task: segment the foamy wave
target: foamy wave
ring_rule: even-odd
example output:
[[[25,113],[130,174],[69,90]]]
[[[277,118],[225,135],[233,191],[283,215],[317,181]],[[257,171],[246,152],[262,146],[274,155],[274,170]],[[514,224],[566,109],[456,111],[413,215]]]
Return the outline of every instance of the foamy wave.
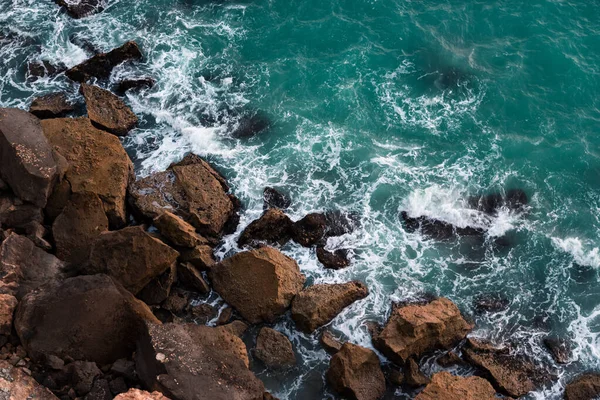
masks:
[[[570,254],[577,263],[584,266],[588,266],[597,268],[600,267],[600,249],[597,247],[592,247],[593,245],[586,242],[585,243],[580,239],[576,237],[570,237],[562,239],[563,238],[552,237],[551,240],[553,245],[557,248],[565,252]]]

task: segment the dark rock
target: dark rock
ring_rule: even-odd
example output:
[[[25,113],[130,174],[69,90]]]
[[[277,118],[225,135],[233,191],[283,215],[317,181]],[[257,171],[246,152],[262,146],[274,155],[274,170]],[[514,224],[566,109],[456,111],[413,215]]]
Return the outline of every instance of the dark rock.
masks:
[[[124,358],[115,361],[112,365],[110,371],[111,372],[119,376],[121,376],[129,380],[133,381],[137,379],[137,375],[135,371],[135,362]]]
[[[216,262],[214,258],[213,251],[212,247],[205,245],[200,245],[188,250],[188,249],[181,250],[179,261],[183,263],[190,263],[196,268],[202,271],[208,271],[214,266]]]
[[[20,199],[7,192],[5,193],[0,193],[0,224],[6,228],[18,228],[23,227],[29,223],[33,222],[42,223],[44,218],[41,208],[29,203],[25,203]]]
[[[41,119],[64,117],[65,115],[74,110],[73,105],[68,102],[65,93],[53,93],[35,98],[31,104],[29,112]]]
[[[141,77],[143,78],[131,79],[127,79],[120,81],[116,89],[117,93],[124,93],[129,90],[136,90],[152,88],[155,84],[155,80],[149,77]]]
[[[177,277],[177,267],[173,263],[164,273],[150,281],[136,296],[147,304],[152,305],[159,304],[166,300],[170,294],[171,288]]]
[[[412,233],[418,230],[424,235],[440,240],[445,240],[453,238],[457,236],[480,236],[485,233],[484,229],[471,227],[457,227],[449,223],[435,219],[422,216],[414,218],[409,216],[407,212],[404,211],[400,213],[404,224],[404,228],[407,232]]]
[[[65,369],[70,378],[69,380],[79,397],[84,395],[91,391],[95,378],[103,374],[94,362],[80,361],[75,361],[66,365]]]
[[[325,235],[327,227],[327,220],[324,214],[320,213],[310,213],[300,220],[294,223],[292,233],[293,239],[298,243],[306,247],[311,247],[321,242]]]
[[[600,374],[594,373],[587,373],[577,377],[566,386],[564,397],[565,400],[590,400],[597,399],[600,395]]]
[[[248,325],[247,325],[243,322],[239,320],[235,320],[228,324],[224,325],[222,325],[222,328],[226,330],[232,334],[238,337],[242,337],[248,328]]]
[[[50,251],[52,249],[52,245],[44,238],[47,236],[48,232],[44,226],[39,222],[34,220],[20,226],[18,230],[22,230],[27,238],[28,238],[38,247],[46,251]]]
[[[276,208],[271,208],[264,213],[260,218],[250,223],[241,234],[238,240],[238,245],[241,247],[248,245],[255,247],[263,243],[270,245],[282,245],[289,241],[291,237],[293,224],[289,217],[280,210]]]
[[[25,372],[25,369],[12,366],[9,362],[2,360],[0,363],[0,391],[5,399],[25,399],[48,400],[57,400],[57,398],[46,388],[37,383],[35,379]]]
[[[296,364],[296,358],[293,349],[292,344],[285,335],[273,329],[264,326],[260,331],[257,338],[256,347],[253,354],[268,367],[271,368],[283,368],[292,366]]]
[[[560,364],[569,364],[572,355],[570,343],[566,340],[561,338],[555,337],[547,337],[542,341],[546,347],[552,355],[556,362]]]
[[[94,126],[107,131],[118,136],[124,136],[137,125],[138,121],[137,117],[125,103],[118,97],[110,92],[99,87],[83,83],[81,86],[81,91],[85,99],[88,116]]]
[[[473,302],[474,307],[477,312],[480,313],[486,312],[493,313],[504,311],[510,306],[510,301],[499,293],[488,293],[486,294],[482,294],[476,297]]]
[[[191,307],[191,313],[195,323],[202,325],[205,325],[217,315],[217,310],[209,304],[203,303]]]
[[[69,35],[68,39],[71,43],[80,48],[90,55],[94,55],[102,53],[98,47],[94,45],[91,41],[84,37],[76,33]]]
[[[285,194],[272,187],[266,187],[263,192],[264,205],[264,209],[274,208],[278,208],[284,210],[291,206],[291,200],[288,195]]]
[[[345,249],[339,249],[332,252],[328,251],[322,246],[318,246],[316,250],[316,254],[318,259],[325,268],[331,269],[335,269],[335,270],[344,268],[349,265],[349,261],[347,257],[348,251]]]
[[[12,331],[13,319],[14,312],[16,308],[18,303],[17,299],[13,296],[9,294],[0,294],[0,335],[6,336],[10,335]]]
[[[217,320],[216,325],[223,325],[228,323],[231,319],[233,313],[233,309],[231,307],[227,306],[223,309],[222,309]]]
[[[77,19],[85,17],[103,10],[103,2],[100,0],[77,0],[73,1],[61,0],[54,0],[58,5],[64,8],[71,17]]]
[[[122,377],[117,377],[109,382],[109,386],[110,390],[113,395],[117,395],[121,393],[124,393],[128,391],[128,387],[125,381]]]
[[[45,365],[49,367],[50,369],[55,370],[63,370],[64,365],[64,361],[58,357],[54,355],[47,355]]]
[[[423,391],[416,396],[415,400],[497,400],[496,392],[490,383],[486,380],[477,376],[466,377],[454,376],[444,371],[434,374],[431,381]]]
[[[53,77],[67,70],[67,67],[63,64],[53,64],[46,60],[30,62],[27,65],[28,70],[27,74],[29,80],[37,80],[38,78],[49,77]]]
[[[353,232],[359,224],[359,220],[357,215],[352,213],[348,214],[338,210],[330,210],[325,213],[325,217],[327,222],[327,226],[326,235],[329,237],[341,236],[345,234]]]
[[[528,195],[521,189],[512,189],[507,191],[504,196],[500,193],[494,193],[486,195],[471,197],[467,200],[471,207],[490,215],[497,213],[500,208],[505,207],[511,210],[522,210],[528,203]]]
[[[242,116],[234,128],[231,134],[232,138],[238,138],[243,139],[252,137],[266,130],[270,127],[271,123],[267,116],[261,113],[256,113],[252,115],[246,115]]]
[[[182,219],[174,214],[164,210],[159,216],[155,218],[153,223],[164,237],[176,246],[188,248],[194,248],[201,245],[207,245],[208,241],[197,233],[194,227],[186,222]]]
[[[84,400],[109,400],[113,399],[113,398],[108,381],[105,379],[97,379],[94,383],[92,388],[90,392],[84,397]]]
[[[119,47],[114,49],[107,53],[98,54],[78,65],[67,70],[65,74],[69,78],[77,82],[86,82],[92,78],[107,79],[110,75],[113,68],[125,61],[132,60],[138,60],[142,58],[142,54],[137,44],[133,41],[129,41]]]
[[[190,263],[181,263],[178,268],[178,280],[183,286],[195,291],[201,294],[208,294],[210,291],[210,287],[204,279],[199,271]]]
[[[404,382],[407,386],[415,388],[422,386],[427,385],[430,381],[420,370],[419,366],[412,357],[405,365],[404,372]]]
[[[332,333],[328,330],[324,330],[320,337],[320,342],[323,348],[330,354],[334,354],[340,350],[343,344],[343,343],[334,337]]]
[[[189,309],[191,298],[190,293],[180,289],[172,290],[168,297],[163,304],[163,307],[179,317],[183,317],[185,313],[187,313]]]
[[[466,363],[453,351],[451,351],[443,355],[436,360],[439,365],[445,368],[448,368],[454,365],[460,365]]]

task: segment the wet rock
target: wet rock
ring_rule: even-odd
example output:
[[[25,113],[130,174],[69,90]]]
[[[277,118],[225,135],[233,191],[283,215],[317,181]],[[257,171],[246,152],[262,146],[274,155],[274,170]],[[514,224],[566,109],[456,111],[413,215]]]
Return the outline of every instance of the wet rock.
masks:
[[[278,208],[284,210],[291,206],[291,200],[288,195],[283,193],[276,189],[271,187],[266,187],[263,192],[264,205],[264,209],[274,208]]]
[[[94,379],[102,374],[96,363],[84,361],[75,361],[68,364],[65,368],[66,372],[69,376],[69,380],[78,395],[82,396],[88,393],[92,390]]]
[[[231,307],[227,306],[226,307],[222,309],[217,320],[216,325],[223,325],[228,323],[231,319],[233,313],[233,309]]]
[[[203,398],[215,400],[241,399],[256,400],[263,398],[264,386],[248,368],[249,363],[245,345],[241,340],[222,327],[216,328],[191,324],[166,324],[162,325],[148,324],[145,335],[138,343],[136,354],[136,364],[138,373],[145,386],[160,391],[171,399],[189,400]],[[202,388],[202,396],[198,396],[198,388]]]
[[[147,89],[152,88],[155,84],[155,80],[149,77],[144,77],[140,78],[132,79],[127,79],[120,81],[116,89],[116,93],[124,93],[129,90],[136,90]]]
[[[346,398],[353,400],[375,400],[382,397],[386,387],[384,374],[381,369],[379,359],[373,351],[350,343],[345,343],[340,350],[331,359],[329,368],[326,375],[327,381],[335,391]]]
[[[570,362],[571,356],[571,348],[570,344],[567,340],[552,336],[551,337],[547,337],[542,341],[546,347],[550,352],[557,363],[562,364],[566,364]]]
[[[509,348],[496,348],[487,343],[473,339],[468,339],[467,344],[463,349],[463,354],[468,361],[473,365],[479,368],[489,376],[490,381],[499,392],[512,397],[521,397],[534,390],[546,380],[541,370],[536,367],[531,361],[522,357],[510,354]]]
[[[434,374],[431,381],[423,391],[416,396],[415,400],[438,400],[442,399],[447,400],[493,400],[497,399],[496,392],[490,383],[486,380],[477,376],[466,377],[454,376],[444,371]]]
[[[470,197],[468,200],[469,205],[473,208],[490,215],[497,213],[500,208],[505,207],[511,210],[520,210],[528,204],[528,195],[521,189],[512,189],[507,191],[505,195],[498,193],[494,193],[486,195]]]
[[[56,245],[56,256],[69,264],[77,265],[87,260],[89,256],[93,244],[102,232],[108,231],[109,223],[101,201],[97,194],[88,192],[74,193],[61,213],[55,220],[52,226],[53,235]]]
[[[292,231],[292,236],[295,241],[305,247],[311,247],[321,242],[325,235],[327,227],[327,220],[324,214],[320,213],[310,213],[300,220],[294,223]]]
[[[26,237],[11,233],[2,243],[0,247],[0,273],[2,277],[2,284],[0,290],[4,293],[14,295],[18,300],[31,291],[45,284],[59,281],[63,276],[64,264],[59,259],[35,246],[33,242]]]
[[[600,395],[600,374],[594,373],[587,373],[577,377],[566,386],[564,397],[565,400],[590,400],[597,399]]]
[[[277,208],[271,208],[264,213],[260,218],[250,223],[243,231],[238,240],[238,245],[241,247],[248,245],[255,247],[263,243],[270,245],[282,245],[291,239],[293,223],[290,218]]]
[[[0,158],[2,162],[0,166],[0,178],[7,183],[15,194],[21,199],[40,207],[44,207],[56,181],[60,178],[58,165],[50,144],[44,134],[38,118],[23,110],[12,108],[0,108]]]
[[[7,192],[8,193],[0,193],[0,224],[6,228],[15,228],[22,227],[31,222],[41,223],[44,217],[41,208],[29,203],[25,203],[20,199]]]
[[[146,305],[133,297],[133,295],[106,275],[72,277],[59,284],[31,293],[23,298],[19,304],[15,318],[15,329],[29,356],[38,361],[49,355],[54,355],[63,359],[69,357],[74,360],[84,360],[96,362],[101,365],[111,363],[118,359],[130,357],[141,329],[145,321],[158,322]]]
[[[74,33],[68,36],[69,42],[82,49],[89,55],[94,55],[102,53],[96,45],[83,35],[79,33]]]
[[[12,366],[9,362],[2,360],[0,363],[0,393],[7,399],[26,399],[49,400],[57,400],[57,397],[53,395],[50,391],[39,384],[28,374],[26,373],[24,369]]]
[[[340,350],[343,344],[343,343],[334,337],[332,333],[328,330],[324,330],[320,337],[320,342],[323,348],[330,354],[334,354]]]
[[[93,127],[89,119],[85,118],[66,118],[62,119],[54,119],[42,120],[42,126],[46,136],[55,149],[67,159],[70,167],[65,176],[70,185],[70,192],[75,193],[88,192],[95,193],[101,199],[111,227],[116,228],[124,225],[127,221],[125,202],[128,183],[133,176],[133,165],[118,138],[110,134]]]
[[[53,64],[46,60],[30,62],[27,65],[27,72],[28,80],[32,80],[34,81],[40,78],[49,77],[53,77],[67,70],[67,67],[63,64]]]
[[[35,98],[30,106],[29,112],[41,119],[64,117],[65,115],[74,110],[73,105],[68,102],[65,93],[53,93]]]
[[[445,368],[448,368],[454,365],[460,365],[466,363],[453,351],[451,351],[443,355],[436,360],[439,365]]]
[[[137,125],[138,121],[137,117],[125,103],[118,97],[110,92],[99,87],[83,83],[81,86],[81,91],[85,99],[88,116],[94,126],[118,136],[124,136]]]
[[[403,365],[409,358],[419,356],[436,349],[448,349],[463,339],[473,326],[464,319],[455,304],[446,298],[440,298],[425,304],[412,304],[396,307],[393,311],[388,321],[381,332],[374,339],[374,345],[388,358],[399,365]]]
[[[292,317],[299,329],[309,333],[313,331],[317,328],[328,323],[339,314],[342,310],[358,300],[365,298],[368,294],[368,289],[364,283],[357,281],[353,281],[342,284],[321,284],[313,285],[303,290],[297,294],[292,303],[291,311]]]
[[[440,240],[445,240],[453,238],[457,236],[479,236],[485,233],[484,229],[471,227],[458,227],[446,222],[431,218],[421,216],[414,218],[409,216],[407,212],[403,211],[401,214],[401,218],[404,224],[404,228],[407,232],[411,233],[419,231],[424,235]]]
[[[239,253],[222,261],[211,269],[210,275],[214,290],[220,294],[226,302],[232,306],[247,320],[252,323],[267,322],[272,322],[286,311],[295,295],[302,289],[306,278],[301,273],[296,262],[275,249],[266,247],[255,250]]]
[[[214,266],[216,262],[214,258],[213,251],[212,247],[205,245],[200,245],[188,250],[181,250],[179,261],[183,263],[190,263],[199,270],[204,271],[208,271]]]
[[[66,71],[66,76],[72,80],[78,82],[85,82],[93,78],[106,79],[110,76],[112,69],[123,62],[131,60],[138,60],[142,58],[142,54],[137,44],[133,41],[129,41],[119,47],[114,49],[107,53],[102,53],[98,54],[78,65]]]
[[[128,290],[136,294],[153,279],[162,274],[176,264],[179,253],[159,240],[145,232],[142,226],[134,226],[115,231],[105,232],[101,234],[93,245],[90,255],[89,263],[81,268],[81,272],[87,274],[104,273],[114,278]]]
[[[154,219],[154,224],[164,237],[176,246],[188,248],[193,248],[202,245],[207,245],[208,241],[197,233],[194,227],[186,222],[184,220],[172,213],[164,210],[159,216]]]
[[[316,250],[316,254],[318,259],[325,268],[332,269],[341,269],[347,267],[350,263],[347,257],[348,253],[346,249],[339,249],[332,252],[327,250],[322,246],[318,246]]]
[[[202,325],[205,325],[217,315],[217,310],[209,304],[203,303],[191,307],[191,313],[195,323]]]
[[[405,364],[404,373],[404,382],[407,386],[415,388],[418,387],[423,386],[428,384],[430,380],[422,373],[416,361],[412,358]]]
[[[210,291],[210,287],[204,279],[199,271],[190,263],[181,263],[178,268],[178,280],[183,286],[195,291],[201,294],[208,294]]]
[[[132,183],[130,191],[132,205],[140,215],[153,219],[161,214],[166,209],[192,225],[207,239],[219,239],[227,222],[234,213],[234,206],[231,199],[226,193],[229,189],[223,177],[219,174],[207,163],[199,157],[192,155],[187,155],[180,163],[170,166],[166,171],[155,174]]]
[[[510,301],[499,293],[488,293],[486,294],[482,294],[476,297],[473,302],[473,306],[478,313],[488,312],[489,313],[494,313],[504,311],[509,307]]]
[[[341,236],[345,234],[353,232],[359,224],[359,219],[357,214],[351,213],[347,213],[337,210],[330,210],[325,213],[325,217],[327,222],[327,226],[326,235],[329,237]]]
[[[264,326],[260,331],[257,338],[256,347],[253,354],[268,367],[271,368],[283,368],[295,365],[296,363],[296,358],[293,349],[292,344],[285,335],[273,329]]]
[[[61,0],[54,0],[55,3],[64,8],[71,17],[77,19],[85,17],[103,10],[103,2],[100,0],[77,0],[73,1]]]
[[[11,334],[13,321],[13,315],[18,303],[17,299],[13,296],[9,294],[0,294],[0,335],[7,336]]]
[[[151,393],[149,392],[143,391],[139,389],[132,388],[125,393],[120,394],[113,399],[116,400],[170,400],[169,398],[165,397],[162,393],[155,391]]]
[[[275,397],[268,392],[265,392],[263,395],[263,400],[279,400],[279,399]]]
[[[152,305],[160,304],[168,298],[172,286],[176,280],[177,276],[177,269],[173,263],[164,273],[150,281],[136,296],[147,304]]]
[[[266,130],[270,127],[271,123],[267,116],[261,113],[257,113],[255,114],[242,116],[239,121],[234,128],[231,134],[232,137],[235,138],[243,139],[252,137]]]

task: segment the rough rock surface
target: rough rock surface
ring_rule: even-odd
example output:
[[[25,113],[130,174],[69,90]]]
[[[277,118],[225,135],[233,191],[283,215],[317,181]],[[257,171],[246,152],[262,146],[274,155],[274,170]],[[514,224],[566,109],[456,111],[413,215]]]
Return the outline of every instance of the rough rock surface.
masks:
[[[73,18],[77,19],[85,17],[98,12],[102,11],[103,7],[102,4],[104,3],[100,0],[58,0],[54,0],[57,4],[65,8],[68,14]]]
[[[486,380],[482,378],[474,376],[468,377],[464,377],[454,376],[447,372],[443,371],[438,373],[433,376],[431,381],[423,391],[416,396],[415,400],[438,400],[442,399],[447,400],[493,400],[497,399],[496,392],[490,383]]]
[[[592,400],[598,398],[600,395],[600,374],[592,373],[584,374],[576,378],[566,386],[564,397],[565,400]]]
[[[328,330],[324,330],[320,337],[320,342],[323,348],[330,354],[334,354],[340,350],[343,344],[343,343],[334,337],[332,333]]]
[[[407,386],[414,387],[419,387],[428,384],[430,380],[422,373],[419,366],[415,360],[412,358],[405,364],[404,373],[404,382]]]
[[[342,284],[321,284],[313,285],[303,290],[294,298],[291,309],[292,317],[299,328],[304,331],[310,333],[319,327],[328,323],[346,307],[358,300],[365,298],[368,294],[368,289],[364,283],[357,281],[353,281]]]
[[[241,234],[238,240],[238,245],[241,246],[249,245],[254,247],[262,243],[270,245],[282,245],[290,240],[292,231],[293,223],[290,218],[279,209],[275,208],[271,208],[264,213],[260,218],[250,223]]]
[[[374,337],[374,344],[380,351],[397,364],[402,365],[412,356],[418,357],[430,351],[437,349],[448,349],[464,338],[473,326],[464,319],[455,304],[446,298],[440,298],[425,304],[411,304],[395,308],[383,330]]]
[[[59,169],[50,144],[45,136],[38,118],[23,110],[11,108],[0,108],[0,161],[0,178],[9,185],[15,194],[23,200],[34,204],[40,207],[44,207],[55,183],[58,179]]]
[[[176,268],[175,264],[172,264],[164,273],[150,281],[136,296],[147,304],[152,305],[159,304],[168,298],[173,284],[174,284],[177,279],[177,274],[178,268]]]
[[[211,269],[216,263],[213,253],[213,248],[207,245],[200,245],[188,250],[181,250],[180,260],[183,264],[188,262],[198,269],[202,271],[207,271]]]
[[[69,168],[65,176],[73,193],[89,192],[97,194],[102,201],[111,227],[119,227],[125,224],[127,220],[125,205],[127,186],[133,175],[133,165],[121,143],[117,137],[93,127],[89,119],[85,118],[43,119],[42,124],[45,135],[56,150],[66,158],[69,164]]]
[[[186,222],[171,212],[165,211],[155,218],[153,223],[164,237],[176,246],[191,248],[208,244],[208,241],[197,233],[194,227]]]
[[[544,338],[543,343],[549,351],[553,357],[556,362],[560,364],[566,364],[570,362],[572,355],[570,342],[562,338],[552,336]]]
[[[226,302],[238,310],[243,317],[252,323],[265,322],[273,322],[275,318],[286,311],[295,295],[302,289],[306,278],[301,273],[296,262],[275,249],[266,247],[255,250],[239,253],[223,261],[212,268],[210,274],[213,287],[223,298]]]
[[[414,217],[410,217],[406,211],[401,212],[401,217],[406,231],[412,233],[416,231],[420,231],[423,234],[439,240],[445,240],[453,238],[457,236],[479,236],[485,233],[484,229],[472,227],[459,227],[443,221],[424,216]]]
[[[346,398],[353,400],[375,400],[382,397],[386,389],[385,378],[380,366],[380,362],[378,356],[371,350],[349,343],[345,343],[340,350],[331,358],[329,368],[326,375],[328,382],[335,391]]]
[[[0,363],[0,391],[3,399],[12,400],[30,399],[43,400],[57,400],[58,398],[47,389],[39,384],[30,376],[24,372],[21,368],[15,367],[7,361],[2,360]]]
[[[88,116],[93,125],[101,129],[105,130],[118,136],[124,136],[137,125],[138,121],[137,117],[125,103],[120,98],[108,91],[97,86],[82,84],[81,91],[85,99]]]
[[[4,335],[7,336],[11,334],[13,319],[14,312],[16,308],[18,303],[17,299],[13,296],[9,294],[0,294],[0,335]]]
[[[124,61],[133,60],[138,60],[142,58],[142,54],[137,44],[133,41],[129,41],[119,47],[114,49],[107,53],[102,53],[98,54],[78,65],[71,68],[65,72],[65,75],[72,80],[79,82],[85,82],[93,78],[106,79],[110,76],[113,68]]]
[[[166,397],[161,393],[156,391],[151,393],[137,389],[133,388],[126,392],[127,393],[122,393],[116,396],[113,400],[171,400]]]
[[[67,67],[63,63],[54,64],[46,60],[42,60],[38,61],[30,62],[27,65],[27,81],[35,81],[39,78],[44,77],[53,77],[65,71],[66,71]]]
[[[177,269],[178,278],[178,282],[182,285],[191,289],[201,294],[206,294],[210,292],[210,287],[204,279],[201,274],[192,263],[181,263]]]
[[[29,112],[41,119],[64,117],[68,113],[74,110],[73,105],[68,102],[64,93],[57,92],[59,93],[53,93],[35,98],[30,106]]]
[[[198,400],[202,399],[221,400],[262,400],[264,386],[247,367],[249,363],[246,348],[242,341],[223,327],[210,327],[191,324],[169,324],[161,325],[147,324],[145,334],[138,343],[136,354],[137,372],[147,388],[161,392],[169,398],[183,400]]]
[[[29,203],[25,203],[20,199],[9,193],[0,193],[0,224],[6,228],[13,228],[22,227],[29,223],[34,222],[41,223],[43,220],[43,216],[41,208]]]
[[[75,360],[94,361],[101,365],[113,362],[118,359],[130,357],[145,321],[158,322],[147,306],[109,277],[101,275],[81,276],[67,279],[62,283],[39,291],[35,291],[24,297],[19,304],[15,318],[15,329],[28,354],[37,361],[49,355],[54,355],[60,358],[70,357]]]
[[[311,213],[294,223],[292,233],[293,239],[302,246],[309,247],[313,246],[321,242],[325,235],[327,226],[327,220],[324,214],[320,213]]]
[[[136,294],[153,279],[160,275],[176,264],[179,253],[159,240],[144,231],[143,226],[133,226],[116,231],[105,232],[100,235],[92,247],[88,264],[82,267],[82,272],[88,274],[104,273],[114,278],[128,290]]]
[[[347,257],[347,250],[343,249],[339,249],[332,252],[328,251],[322,246],[318,246],[316,250],[316,254],[318,259],[325,268],[332,269],[341,269],[346,267],[349,265],[349,261]]]
[[[286,209],[291,206],[291,200],[288,195],[283,193],[276,189],[271,187],[266,187],[263,192],[264,209],[273,208]]]
[[[277,368],[288,367],[296,364],[296,359],[291,342],[285,335],[273,329],[267,327],[263,327],[258,334],[254,355],[268,367],[273,368]]]
[[[149,77],[141,77],[143,78],[129,79],[120,81],[116,89],[116,93],[124,93],[129,90],[134,90],[147,89],[152,88],[155,84],[155,80]]]

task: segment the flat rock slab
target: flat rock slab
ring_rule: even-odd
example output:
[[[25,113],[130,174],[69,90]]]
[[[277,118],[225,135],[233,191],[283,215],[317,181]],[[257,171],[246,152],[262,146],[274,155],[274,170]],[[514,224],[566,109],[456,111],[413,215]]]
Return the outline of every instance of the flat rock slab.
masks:
[[[447,400],[493,400],[497,399],[496,392],[490,383],[486,380],[477,376],[465,377],[455,376],[445,371],[437,373],[433,376],[431,381],[422,392],[417,395],[415,400],[438,400],[442,399]]]
[[[35,98],[31,104],[29,112],[41,119],[56,118],[63,117],[74,109],[73,105],[67,101],[66,94],[58,92],[60,93],[53,93]]]
[[[120,98],[108,91],[97,86],[84,84],[81,85],[81,91],[85,99],[88,116],[94,126],[107,131],[118,136],[124,136],[137,125],[138,121],[137,117],[125,103]]]

